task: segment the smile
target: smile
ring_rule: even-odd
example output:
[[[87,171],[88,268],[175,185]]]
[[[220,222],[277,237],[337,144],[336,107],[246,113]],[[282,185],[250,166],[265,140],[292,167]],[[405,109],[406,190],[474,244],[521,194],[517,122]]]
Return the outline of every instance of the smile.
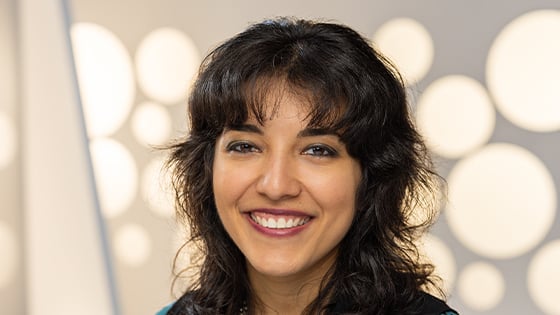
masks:
[[[251,219],[260,226],[271,229],[288,229],[304,225],[312,218],[308,216],[293,217],[291,216],[286,217],[282,216],[275,216],[258,214],[253,212],[250,215]]]

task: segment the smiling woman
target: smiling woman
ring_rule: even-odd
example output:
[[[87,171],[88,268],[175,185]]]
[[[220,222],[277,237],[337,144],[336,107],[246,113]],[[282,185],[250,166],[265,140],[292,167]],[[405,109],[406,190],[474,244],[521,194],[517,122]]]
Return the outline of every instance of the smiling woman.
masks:
[[[199,244],[203,252],[198,280],[169,308],[159,314],[456,314],[442,301],[428,294],[426,290],[438,291],[432,274],[433,266],[419,260],[415,241],[433,221],[433,215],[423,215],[427,221],[411,223],[413,212],[420,209],[436,212],[426,196],[437,195],[439,177],[433,173],[425,147],[411,121],[403,85],[397,71],[356,32],[342,25],[289,19],[277,19],[254,25],[217,48],[205,59],[189,100],[190,132],[186,139],[173,146],[169,166],[173,172],[178,201],[177,213],[191,232],[190,242]]]
[[[268,100],[269,117],[262,126],[253,118],[249,118],[247,124],[240,128],[227,128],[217,141],[213,167],[213,188],[217,210],[225,229],[247,259],[247,271],[250,280],[261,275],[276,277],[293,276],[301,287],[312,289],[306,283],[319,282],[334,262],[338,245],[350,227],[354,214],[354,200],[361,175],[359,162],[348,154],[344,145],[334,133],[311,132],[308,128],[307,114],[302,108],[306,100],[288,92],[279,99]],[[263,281],[251,281],[255,292],[266,292],[266,288],[259,288]],[[272,112],[273,105],[277,100],[278,106],[276,112]],[[284,90],[281,86],[272,89]]]

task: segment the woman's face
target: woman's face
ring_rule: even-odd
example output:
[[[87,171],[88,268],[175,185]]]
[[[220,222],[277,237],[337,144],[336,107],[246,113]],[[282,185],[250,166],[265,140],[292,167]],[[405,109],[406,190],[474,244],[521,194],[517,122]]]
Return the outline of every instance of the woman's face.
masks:
[[[224,131],[217,141],[213,169],[213,189],[219,216],[227,232],[245,256],[250,277],[322,277],[335,260],[339,243],[348,231],[355,213],[355,197],[361,174],[359,162],[351,157],[337,135],[329,131],[307,128],[305,99],[285,92],[273,114],[269,112],[263,126],[252,117],[243,125]]]

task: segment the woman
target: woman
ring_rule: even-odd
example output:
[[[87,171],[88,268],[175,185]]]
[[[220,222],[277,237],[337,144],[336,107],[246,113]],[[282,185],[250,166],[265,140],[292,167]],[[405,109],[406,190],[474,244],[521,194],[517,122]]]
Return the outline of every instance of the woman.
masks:
[[[442,301],[423,291],[434,286],[431,264],[420,263],[414,242],[431,222],[432,216],[425,216],[426,222],[412,222],[413,210],[438,188],[438,178],[433,172],[424,145],[411,122],[403,84],[396,70],[356,32],[342,25],[281,18],[254,25],[215,49],[204,61],[189,100],[190,134],[186,140],[173,146],[170,160],[178,201],[178,214],[190,229],[191,241],[200,245],[203,255],[199,277],[180,299],[159,314],[456,314]]]

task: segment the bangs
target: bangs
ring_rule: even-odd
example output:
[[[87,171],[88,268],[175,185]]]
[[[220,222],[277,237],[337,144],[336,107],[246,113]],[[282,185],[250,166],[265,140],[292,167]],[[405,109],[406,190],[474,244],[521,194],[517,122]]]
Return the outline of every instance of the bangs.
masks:
[[[306,82],[289,80],[287,75],[279,75],[262,75],[256,79],[245,81],[241,92],[241,101],[235,106],[226,106],[223,110],[227,112],[225,116],[232,118],[225,121],[224,128],[227,128],[245,123],[250,118],[254,118],[261,126],[267,121],[275,118],[286,94],[293,96],[299,101],[301,111],[307,114],[302,119],[308,121],[309,128],[330,130],[339,135],[345,128],[344,117],[347,116],[348,103],[343,94],[332,89],[325,89],[314,81]],[[243,115],[238,114],[243,111]]]
[[[406,115],[406,99],[400,82],[384,61],[356,32],[348,34],[324,24],[296,24],[292,26],[272,23],[258,25],[219,46],[205,58],[189,100],[189,113],[191,125],[191,134],[214,141],[225,129],[241,125],[254,118],[261,125],[275,117],[286,95],[294,96],[301,101],[301,109],[310,128],[327,130],[340,136],[352,156],[374,156],[389,136],[387,130],[392,130],[391,125],[407,124],[401,118]]]

